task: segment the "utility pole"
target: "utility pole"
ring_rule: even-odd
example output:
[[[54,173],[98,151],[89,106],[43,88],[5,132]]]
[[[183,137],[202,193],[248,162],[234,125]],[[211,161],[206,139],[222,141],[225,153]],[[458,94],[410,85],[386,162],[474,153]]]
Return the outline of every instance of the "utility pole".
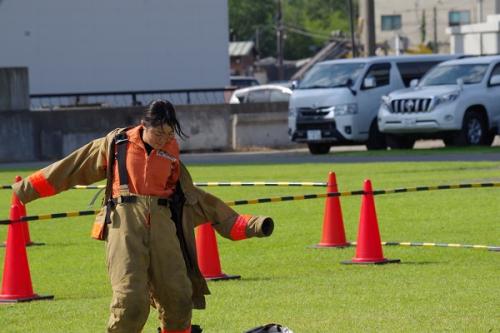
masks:
[[[366,31],[364,35],[364,40],[365,56],[371,56],[375,55],[375,31],[374,8],[374,0],[362,0],[364,5],[362,6],[363,10],[361,14],[364,20],[364,31]]]
[[[284,75],[283,60],[284,56],[283,29],[282,3],[282,0],[277,0],[277,6],[278,4],[276,21],[277,25],[276,31],[277,33],[277,57],[278,73],[278,77],[279,81],[284,80]]]
[[[433,49],[433,53],[439,53],[438,39],[437,34],[437,8],[435,7],[433,7],[433,32],[434,36]]]
[[[261,27],[257,26],[255,28],[255,48],[258,56],[260,57],[260,28]]]
[[[358,56],[356,47],[355,38],[354,26],[353,19],[354,19],[353,8],[352,0],[348,0],[349,7],[350,27],[351,38],[352,50],[352,57],[355,58]]]
[[[478,23],[484,22],[483,21],[483,0],[478,0],[477,7],[478,5],[478,18],[477,16]]]

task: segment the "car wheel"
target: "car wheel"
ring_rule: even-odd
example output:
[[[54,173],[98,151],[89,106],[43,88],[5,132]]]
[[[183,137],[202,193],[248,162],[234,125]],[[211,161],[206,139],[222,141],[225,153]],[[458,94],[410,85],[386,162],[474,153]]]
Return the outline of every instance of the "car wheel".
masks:
[[[487,122],[485,118],[481,113],[473,111],[467,111],[465,114],[461,130],[455,134],[452,141],[453,145],[460,146],[473,145],[491,145],[492,141],[492,136],[489,132],[487,126]]]
[[[368,140],[366,144],[367,149],[370,150],[380,150],[385,149],[387,148],[386,137],[383,133],[380,132],[377,123],[375,118],[370,127]]]
[[[329,153],[330,149],[330,144],[326,143],[308,143],[308,147],[311,154],[316,155],[325,154]]]
[[[388,135],[387,134],[386,139],[387,146],[391,148],[392,149],[412,149],[416,140],[412,138],[403,136],[393,135]]]

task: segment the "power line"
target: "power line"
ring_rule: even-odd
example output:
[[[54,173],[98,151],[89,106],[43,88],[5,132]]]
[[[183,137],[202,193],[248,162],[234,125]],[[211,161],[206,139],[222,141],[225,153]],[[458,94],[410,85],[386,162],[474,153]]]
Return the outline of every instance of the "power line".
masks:
[[[278,71],[278,80],[284,80],[284,69],[283,65],[284,55],[284,32],[283,34],[284,28],[282,8],[282,0],[277,0],[277,6],[278,4],[277,11],[276,23],[277,43],[277,49]]]
[[[317,32],[312,32],[305,30],[292,27],[285,25],[284,28],[288,31],[302,35],[310,37],[321,38],[327,40],[331,38],[331,36],[325,34],[315,33]]]

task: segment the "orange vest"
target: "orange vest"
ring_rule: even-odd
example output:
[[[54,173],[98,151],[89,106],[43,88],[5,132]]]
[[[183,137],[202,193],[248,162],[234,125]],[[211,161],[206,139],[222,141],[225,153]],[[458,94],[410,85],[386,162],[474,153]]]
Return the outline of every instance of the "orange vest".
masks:
[[[180,174],[179,155],[179,147],[175,138],[170,141],[160,150],[153,149],[149,155],[148,155],[141,137],[141,127],[140,125],[130,129],[126,133],[129,141],[127,145],[126,165],[128,176],[129,190],[132,194],[157,196],[167,198],[173,193]],[[114,166],[113,189],[113,197],[120,197],[120,187],[118,171],[118,164],[116,160]]]

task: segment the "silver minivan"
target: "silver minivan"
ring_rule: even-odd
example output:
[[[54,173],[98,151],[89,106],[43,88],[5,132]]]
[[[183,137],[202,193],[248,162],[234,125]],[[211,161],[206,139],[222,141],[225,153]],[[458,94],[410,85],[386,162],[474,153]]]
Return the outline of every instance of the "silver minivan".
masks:
[[[387,148],[384,135],[379,131],[377,124],[377,113],[380,105],[381,97],[395,90],[408,87],[412,80],[419,79],[430,69],[440,62],[461,57],[461,55],[416,55],[409,56],[372,57],[334,60],[321,62],[312,67],[293,91],[289,104],[288,133],[292,141],[300,143],[307,143],[309,149],[312,154],[324,154],[328,153],[332,145],[355,144],[366,144],[368,149],[383,149]]]

